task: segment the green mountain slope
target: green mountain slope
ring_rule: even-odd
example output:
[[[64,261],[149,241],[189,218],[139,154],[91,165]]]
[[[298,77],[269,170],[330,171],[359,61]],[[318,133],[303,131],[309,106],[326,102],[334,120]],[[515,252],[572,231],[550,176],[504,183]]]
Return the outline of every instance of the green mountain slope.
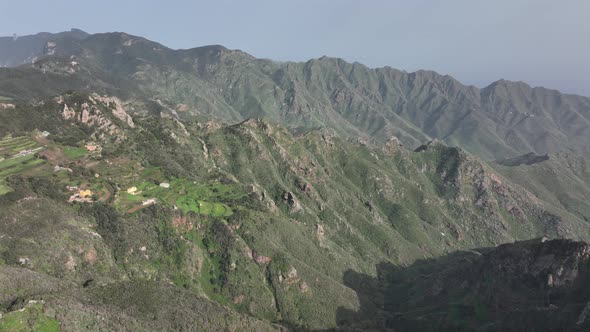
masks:
[[[372,69],[357,63],[352,64],[339,59],[325,57],[302,63],[281,63],[255,58],[240,51],[229,50],[221,46],[210,46],[186,50],[173,50],[143,38],[121,33],[94,34],[76,43],[57,41],[53,55],[42,59],[28,70],[42,71],[50,82],[59,74],[68,82],[77,82],[77,86],[120,96],[147,96],[169,102],[176,108],[184,110],[186,117],[204,117],[221,119],[233,123],[252,117],[263,118],[295,128],[328,127],[343,135],[363,135],[383,142],[393,135],[410,147],[415,147],[435,137],[453,146],[459,146],[486,159],[498,159],[533,152],[540,154],[557,152],[564,147],[586,152],[589,135],[590,99],[541,88],[532,88],[523,83],[499,81],[483,89],[463,85],[451,77],[427,71],[408,73],[387,67]],[[11,79],[14,70],[6,69],[0,71],[0,89],[7,97],[16,98],[25,93],[27,97],[44,97],[55,94],[55,84],[47,84],[47,90],[34,93],[13,87],[19,83]],[[40,83],[30,82],[34,87]]]
[[[95,330],[235,330],[426,329],[435,326],[450,330],[515,329],[552,309],[549,318],[571,325],[585,306],[586,245],[567,241],[529,242],[489,249],[470,250],[540,237],[590,240],[590,179],[586,159],[589,136],[590,99],[501,80],[483,89],[463,85],[452,78],[427,71],[408,73],[388,68],[373,69],[326,56],[303,63],[276,63],[217,45],[177,51],[143,38],[121,33],[86,35],[75,31],[31,40],[49,45],[34,63],[0,70],[0,329]],[[549,272],[566,287],[549,291],[540,284]],[[31,46],[23,43],[14,54],[11,59],[27,57]],[[541,304],[540,299],[547,293],[558,294],[556,301]],[[549,328],[555,326],[539,318],[538,326]],[[575,306],[564,305],[578,292]]]
[[[40,290],[29,285],[7,286],[1,290],[19,303],[45,299],[45,310],[64,327],[91,324],[103,329],[133,327],[148,329],[168,328],[183,306],[202,308],[177,324],[198,324],[208,310],[231,320],[209,324],[253,329],[274,327],[243,315],[293,328],[324,329],[338,326],[340,310],[358,311],[362,306],[355,289],[346,283],[347,270],[375,276],[375,267],[384,262],[398,266],[462,249],[488,246],[542,236],[590,239],[590,233],[583,216],[554,208],[536,195],[497,173],[491,166],[461,150],[434,140],[414,151],[404,148],[395,137],[379,147],[360,139],[342,139],[334,130],[320,129],[294,135],[284,127],[253,118],[235,125],[183,119],[165,104],[148,100],[126,103],[114,97],[73,93],[0,111],[0,146],[12,147],[33,140],[40,148],[33,156],[43,162],[30,167],[6,165],[10,172],[3,179],[10,192],[0,197],[0,254],[3,272],[17,267],[35,272],[38,278],[58,278],[73,285],[69,292]],[[136,298],[168,296],[171,292],[189,300],[165,307],[136,308]],[[102,325],[84,317],[93,312],[103,313],[117,323]],[[152,325],[142,325],[150,314],[159,317]],[[7,162],[18,152],[13,149],[5,151]],[[125,297],[111,297],[112,292],[124,292]],[[12,313],[15,307],[7,303],[5,311]],[[89,309],[84,303],[99,301]],[[193,325],[212,330],[210,325]]]
[[[590,194],[590,174],[588,158],[569,152],[562,152],[547,156],[534,158],[538,161],[530,165],[507,166],[499,164],[493,165],[496,170],[513,181],[525,187],[547,203],[546,205],[560,210],[564,213],[569,212],[586,221],[590,219],[590,204],[588,198]],[[530,154],[527,159],[531,158]]]
[[[73,29],[70,31],[53,34],[51,33],[39,33],[34,35],[10,37],[0,37],[0,67],[13,67],[25,64],[31,63],[45,54],[52,54],[55,46],[54,43],[73,43],[82,39],[86,38],[89,34],[77,29]]]

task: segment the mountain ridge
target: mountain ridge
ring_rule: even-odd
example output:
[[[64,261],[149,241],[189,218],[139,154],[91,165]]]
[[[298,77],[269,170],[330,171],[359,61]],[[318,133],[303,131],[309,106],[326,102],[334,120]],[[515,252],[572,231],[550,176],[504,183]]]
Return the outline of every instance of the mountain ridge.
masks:
[[[84,81],[90,89],[107,89],[111,92],[129,94],[132,90],[137,99],[149,94],[159,99],[190,106],[187,114],[198,117],[218,118],[230,122],[238,122],[250,117],[262,117],[292,127],[332,127],[342,134],[349,133],[370,137],[382,142],[394,135],[407,145],[416,147],[433,138],[443,139],[449,145],[460,146],[488,160],[512,157],[531,152],[540,154],[557,152],[565,146],[587,153],[587,147],[580,142],[590,138],[590,98],[564,94],[544,88],[534,88],[524,83],[499,80],[482,89],[464,85],[450,76],[423,70],[410,73],[387,67],[373,69],[358,63],[349,63],[339,58],[323,57],[302,62],[278,62],[255,58],[247,53],[218,46],[207,46],[183,50],[174,50],[144,38],[122,33],[93,34],[76,43],[73,49],[57,44],[53,56],[47,56],[36,65],[19,69],[36,71],[39,66],[44,73],[62,73]],[[60,57],[76,56],[77,69],[59,62]],[[0,88],[8,83],[13,90],[15,81],[3,83],[0,79]],[[53,89],[52,93],[36,95],[41,98],[60,92]],[[18,97],[18,93],[9,93],[6,97]]]
[[[84,36],[84,38],[94,35],[125,35],[134,38],[140,38],[158,45],[172,51],[183,51],[188,52],[194,50],[210,48],[221,49],[227,51],[232,51],[242,53],[252,58],[256,57],[247,52],[239,49],[232,49],[220,44],[214,44],[198,46],[186,48],[172,48],[137,35],[133,35],[122,31],[114,31],[90,34],[78,28],[73,28],[69,31],[53,33],[49,32],[42,32],[32,35],[17,36],[20,38],[39,36],[48,37],[48,39],[55,38],[56,35],[64,34],[70,32]],[[414,74],[423,72],[432,73],[438,76],[448,77],[455,79],[451,74],[442,74],[435,70],[431,69],[418,69],[414,71],[408,71],[395,68],[389,65],[377,66],[370,66],[358,61],[352,61],[346,60],[337,56],[323,55],[316,58],[311,58],[305,61],[283,60],[277,60],[267,57],[257,58],[260,60],[267,60],[279,63],[298,63],[311,61],[315,60],[332,59],[354,64],[361,65],[370,69],[377,70],[381,69],[386,70],[393,70],[408,74]],[[532,89],[541,89],[558,92],[564,95],[568,95],[589,98],[590,96],[563,92],[555,88],[550,88],[543,86],[534,86],[529,83],[524,81],[500,78],[491,82],[484,86],[479,87],[475,85],[464,84],[456,80],[467,87],[473,87],[482,90],[501,83],[516,84],[523,84]],[[7,39],[13,39],[13,36],[0,36],[0,38]],[[5,66],[8,67],[15,67],[13,66]]]

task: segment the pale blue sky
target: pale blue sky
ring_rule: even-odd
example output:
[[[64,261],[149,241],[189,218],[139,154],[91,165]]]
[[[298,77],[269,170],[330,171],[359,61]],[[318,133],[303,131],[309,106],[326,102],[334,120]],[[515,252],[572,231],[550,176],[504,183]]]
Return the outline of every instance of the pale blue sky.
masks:
[[[143,36],[173,48],[187,48],[211,44],[220,44],[245,51],[256,56],[278,60],[305,60],[327,55],[360,62],[373,67],[388,65],[403,70],[430,69],[453,76],[465,83],[484,86],[500,78],[524,81],[535,86],[539,85],[590,96],[590,1],[586,0],[380,0],[318,0],[284,1],[280,0],[202,1],[108,0],[95,1],[51,0],[0,0],[0,35],[29,34],[41,31],[57,32],[76,27],[91,33],[111,31],[122,31]]]

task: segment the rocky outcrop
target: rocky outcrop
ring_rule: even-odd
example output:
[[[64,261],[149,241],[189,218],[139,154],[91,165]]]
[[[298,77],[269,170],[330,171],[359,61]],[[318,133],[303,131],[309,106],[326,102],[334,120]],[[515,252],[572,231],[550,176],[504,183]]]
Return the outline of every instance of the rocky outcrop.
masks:
[[[301,211],[302,207],[299,202],[295,196],[292,192],[285,192],[282,197],[287,203],[289,205],[290,211],[291,213],[295,213]]]
[[[390,155],[394,154],[402,149],[403,149],[403,145],[399,139],[395,136],[392,136],[391,138],[387,140],[383,146],[382,151],[386,154]]]
[[[89,99],[93,102],[99,102],[104,104],[108,107],[112,109],[112,114],[117,118],[128,125],[130,127],[134,129],[135,125],[131,116],[127,114],[122,105],[121,101],[116,97],[105,96],[101,96],[97,94],[93,94]]]
[[[414,152],[420,152],[425,151],[431,148],[444,147],[446,146],[444,142],[443,142],[438,139],[434,139],[425,144],[424,144],[415,149]]]
[[[252,257],[255,262],[260,265],[265,265],[269,264],[272,260],[272,258],[270,257],[258,254],[256,251],[253,251],[252,253]]]
[[[246,186],[245,187],[245,191],[251,196],[257,200],[263,203],[266,208],[271,212],[277,212],[277,208],[275,202],[269,197],[267,193],[260,185],[256,184],[251,184]]]
[[[0,103],[0,111],[3,110],[11,109],[15,109],[16,105],[15,104],[7,103]]]
[[[325,237],[325,233],[324,226],[320,224],[316,224],[315,232],[314,233],[314,237],[321,243],[324,241]]]
[[[86,102],[70,102],[62,96],[57,97],[53,100],[61,107],[61,114],[64,119],[78,122],[88,127],[96,129],[91,138],[97,140],[103,140],[110,136],[118,143],[122,142],[126,137],[123,129],[119,126],[122,124],[131,128],[135,127],[132,117],[126,113],[120,100],[115,97],[101,96],[96,94],[87,97]]]

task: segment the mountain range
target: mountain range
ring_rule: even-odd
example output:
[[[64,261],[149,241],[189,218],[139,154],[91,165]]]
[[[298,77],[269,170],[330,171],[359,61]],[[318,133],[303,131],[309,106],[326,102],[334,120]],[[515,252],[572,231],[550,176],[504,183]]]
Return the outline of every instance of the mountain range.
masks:
[[[383,142],[395,135],[406,145],[413,148],[435,138],[489,160],[512,157],[531,152],[539,154],[553,153],[568,149],[587,151],[590,134],[590,99],[543,88],[532,88],[524,83],[500,80],[482,89],[464,85],[451,77],[428,71],[409,73],[387,67],[372,69],[357,63],[348,63],[340,59],[325,57],[301,63],[290,62],[282,63],[253,57],[243,52],[218,46],[201,47],[187,50],[173,50],[155,42],[123,33],[98,34],[89,36],[78,30],[64,33],[0,40],[3,49],[15,51],[0,55],[0,63],[24,63],[37,50],[43,50],[35,64],[4,71],[0,81],[3,93],[12,98],[39,98],[49,96],[66,87],[120,95],[159,99],[187,109],[183,114],[185,118],[205,116],[234,122],[256,117],[302,129],[322,127],[332,128],[340,134],[362,136]],[[25,71],[34,76],[43,73],[38,82],[19,82],[14,80]],[[30,39],[35,42],[34,46],[19,45]],[[17,59],[13,53],[23,55]],[[47,53],[55,56],[43,58]]]
[[[590,172],[588,165],[590,134],[590,98],[502,80],[480,89],[428,70],[409,73],[388,67],[375,69],[327,56],[305,62],[275,62],[216,45],[178,51],[140,37],[119,33],[88,34],[74,29],[68,32],[0,39],[0,89],[0,281],[0,330],[249,330],[354,330],[543,331],[588,329],[589,294],[584,282],[588,278],[590,227]]]

